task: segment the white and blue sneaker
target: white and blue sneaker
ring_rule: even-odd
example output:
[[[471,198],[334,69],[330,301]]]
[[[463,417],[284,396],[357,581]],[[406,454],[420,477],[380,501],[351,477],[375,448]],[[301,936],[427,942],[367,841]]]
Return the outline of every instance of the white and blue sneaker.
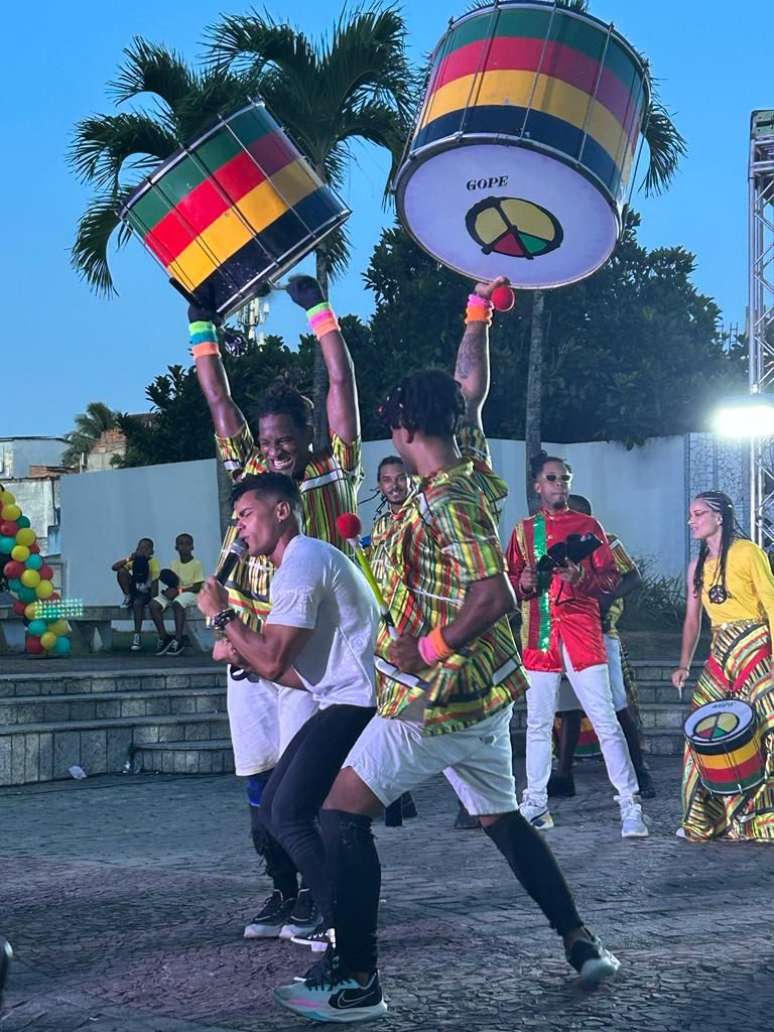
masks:
[[[546,804],[538,804],[534,802],[529,798],[525,794],[519,807],[519,811],[524,818],[538,830],[547,830],[554,827],[554,821]]]
[[[580,984],[585,988],[594,988],[603,981],[612,977],[617,973],[620,967],[620,962],[611,951],[605,948],[599,938],[584,929],[582,935],[577,938],[570,949],[566,949],[566,957],[571,966],[578,972]]]
[[[364,986],[342,971],[338,956],[330,949],[323,960],[310,969],[304,981],[297,981],[274,990],[274,998],[280,1005],[305,1018],[322,1022],[350,1023],[376,1020],[387,1014],[387,1005],[383,997],[377,971],[373,972]]]

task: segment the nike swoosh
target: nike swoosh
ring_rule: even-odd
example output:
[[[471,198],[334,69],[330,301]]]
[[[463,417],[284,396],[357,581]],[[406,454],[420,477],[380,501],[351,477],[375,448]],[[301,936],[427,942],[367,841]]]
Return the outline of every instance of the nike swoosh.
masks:
[[[343,990],[329,998],[329,1006],[335,1009],[349,1009],[359,1006],[370,1006],[378,1002],[378,994],[372,990],[365,994],[356,990]]]

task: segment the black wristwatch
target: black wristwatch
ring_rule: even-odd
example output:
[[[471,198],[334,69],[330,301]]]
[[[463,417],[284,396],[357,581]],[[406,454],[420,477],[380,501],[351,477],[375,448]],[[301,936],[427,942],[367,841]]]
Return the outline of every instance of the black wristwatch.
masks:
[[[212,621],[212,626],[219,631],[223,631],[230,622],[237,618],[237,614],[233,608],[226,608],[215,615]]]

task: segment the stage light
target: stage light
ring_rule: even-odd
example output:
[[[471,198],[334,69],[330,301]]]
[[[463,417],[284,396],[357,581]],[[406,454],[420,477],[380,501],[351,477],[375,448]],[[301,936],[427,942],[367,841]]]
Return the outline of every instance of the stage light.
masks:
[[[774,436],[774,401],[760,396],[752,395],[748,397],[723,404],[716,411],[713,418],[713,429],[720,436],[737,439]]]

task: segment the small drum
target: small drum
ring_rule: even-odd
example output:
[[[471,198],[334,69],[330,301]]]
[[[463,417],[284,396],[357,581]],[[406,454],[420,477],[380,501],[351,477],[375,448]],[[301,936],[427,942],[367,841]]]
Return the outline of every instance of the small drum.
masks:
[[[399,216],[411,237],[437,260],[468,277],[487,281],[504,273],[515,287],[538,289],[555,287],[587,277],[608,259],[616,243],[643,124],[650,102],[648,73],[642,61],[622,37],[597,19],[547,3],[504,0],[454,20],[433,56],[424,102],[394,185]]]
[[[351,212],[317,175],[260,102],[253,102],[172,155],[133,192],[120,214],[164,267],[169,277],[193,299],[225,316],[244,305],[269,281],[278,278],[318,244],[330,231],[345,222]]]
[[[762,782],[765,776],[765,762],[761,747],[760,735],[753,708],[742,700],[723,699],[701,706],[691,713],[684,725],[684,733],[693,753],[703,785],[711,794],[730,795],[747,792]]]

